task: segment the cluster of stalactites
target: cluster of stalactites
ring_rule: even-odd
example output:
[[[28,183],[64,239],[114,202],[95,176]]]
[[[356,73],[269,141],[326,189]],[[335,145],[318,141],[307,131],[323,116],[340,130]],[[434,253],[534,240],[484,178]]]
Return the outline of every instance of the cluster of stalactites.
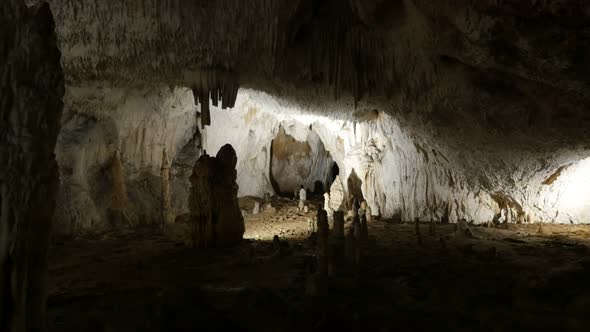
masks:
[[[217,70],[205,70],[200,73],[199,78],[194,83],[192,87],[195,103],[195,105],[201,104],[201,126],[207,126],[211,124],[210,109],[209,100],[211,100],[213,106],[218,107],[221,100],[221,109],[234,108],[239,88],[237,80],[233,74],[227,71]]]

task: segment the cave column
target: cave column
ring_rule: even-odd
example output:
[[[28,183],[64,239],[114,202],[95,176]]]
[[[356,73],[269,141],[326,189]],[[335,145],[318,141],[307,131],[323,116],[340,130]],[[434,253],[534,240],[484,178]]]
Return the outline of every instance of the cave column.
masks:
[[[162,203],[161,209],[162,215],[162,228],[173,223],[174,223],[174,214],[172,210],[171,204],[170,189],[170,168],[166,151],[165,147],[162,154],[161,177],[162,191],[161,195]]]
[[[47,253],[58,182],[58,173],[54,150],[60,125],[60,119],[63,106],[64,80],[60,62],[61,55],[57,47],[54,24],[51,11],[46,3],[36,5],[28,9],[22,0],[1,0],[0,5],[0,50],[0,160],[0,331],[13,332],[42,331],[46,329],[47,269]]]

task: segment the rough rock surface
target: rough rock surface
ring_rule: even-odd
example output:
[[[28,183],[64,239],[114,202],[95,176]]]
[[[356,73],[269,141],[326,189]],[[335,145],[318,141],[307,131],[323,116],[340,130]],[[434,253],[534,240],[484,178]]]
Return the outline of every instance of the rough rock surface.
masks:
[[[200,157],[194,167],[191,179],[192,186],[189,201],[191,217],[190,223],[192,227],[192,246],[200,248],[233,245],[241,241],[245,230],[244,222],[237,198],[238,187],[236,183],[236,170],[237,158],[234,150],[229,144],[222,147],[215,158],[205,154]]]
[[[329,204],[330,210],[335,211],[342,211],[345,207],[345,195],[341,180],[338,175],[330,188],[330,199]]]
[[[23,2],[14,0],[3,0],[0,4],[0,209],[0,330],[9,332],[42,331],[46,328],[47,274],[47,253],[58,182],[57,166],[53,152],[60,126],[60,118],[63,106],[64,80],[60,62],[61,55],[56,42],[54,21],[48,5],[42,4],[27,8]]]
[[[311,1],[256,0],[236,3],[230,0],[203,2],[131,0],[124,3],[112,0],[53,1],[68,82],[72,91],[91,85],[146,91],[145,99],[171,85],[190,88],[192,108],[198,96],[202,116],[210,109],[211,125],[202,133],[211,152],[230,141],[241,158],[237,169],[241,195],[258,195],[273,191],[267,170],[270,163],[270,146],[252,143],[270,142],[277,132],[267,133],[275,119],[256,117],[236,119],[236,112],[259,114],[262,107],[274,113],[302,115],[304,124],[319,122],[314,130],[342,170],[341,179],[347,179],[353,168],[362,182],[362,191],[374,214],[409,220],[489,221],[498,218],[501,208],[515,209],[513,221],[586,222],[589,214],[579,195],[566,194],[572,185],[590,179],[584,172],[573,172],[590,153],[590,119],[585,111],[590,105],[590,67],[585,63],[590,50],[589,38],[590,4],[581,0],[547,1],[427,1],[423,0]],[[89,203],[96,201],[84,180],[63,186],[62,194],[88,205],[89,209],[66,209],[71,217],[81,215],[86,223],[101,216]],[[100,90],[72,98],[83,109],[102,100]],[[236,103],[233,111],[219,111],[215,106],[221,81],[227,82],[228,90],[219,108]],[[177,129],[176,133],[190,139],[195,131]],[[211,105],[200,100],[210,91]],[[308,115],[326,118],[315,121],[304,118]],[[245,128],[219,134],[225,128]],[[128,145],[141,151],[139,142]],[[238,85],[252,90],[243,89],[236,95]]]
[[[108,174],[113,156],[119,150],[122,172],[122,180],[129,196],[127,209],[138,224],[159,224],[161,220],[161,168],[163,149],[171,156],[170,179],[170,192],[173,213],[179,215],[188,213],[188,190],[190,186],[189,177],[195,162],[201,153],[195,121],[196,110],[191,92],[187,89],[172,89],[167,88],[140,90],[106,87],[99,84],[76,88],[69,86],[65,99],[66,104],[56,150],[56,154],[60,170],[60,191],[55,220],[55,234],[75,234],[96,230],[104,230],[112,224],[107,209],[114,180]]]

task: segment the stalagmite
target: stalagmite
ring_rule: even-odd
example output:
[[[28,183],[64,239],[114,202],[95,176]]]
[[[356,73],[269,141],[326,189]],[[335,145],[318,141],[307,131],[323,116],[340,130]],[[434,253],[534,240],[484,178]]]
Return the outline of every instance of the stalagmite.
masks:
[[[236,168],[237,158],[235,152],[231,145],[227,144],[220,149],[216,157],[205,155],[201,156],[194,166],[191,181],[192,185],[189,200],[189,205],[191,213],[192,237],[193,246],[203,248],[214,246],[227,246],[235,244],[241,241],[245,230],[244,222],[237,200]]]
[[[131,217],[129,209],[129,201],[125,179],[124,170],[119,151],[117,150],[112,158],[110,167],[111,175],[111,190],[109,206],[110,221],[115,225],[118,226],[125,224],[131,226],[134,224],[133,218]]]
[[[368,240],[368,227],[366,217],[363,213],[363,215],[360,215],[360,240],[362,243],[366,243]]]
[[[54,154],[63,105],[64,79],[60,61],[61,56],[54,32],[54,23],[48,3],[41,3],[28,8],[19,0],[1,0],[0,5],[0,140],[0,242],[0,331],[12,332],[45,331],[47,326],[46,315],[47,293],[47,252],[49,245],[51,225],[58,185],[58,169]]]
[[[354,233],[354,228],[349,228],[345,241],[345,247],[346,257],[348,261],[350,264],[354,264],[354,263],[357,247],[356,241]]]
[[[326,212],[318,205],[317,219],[318,241],[318,267],[320,276],[324,277],[328,277],[328,270],[329,248],[329,226]]]
[[[336,236],[343,237],[344,237],[344,216],[343,211],[335,211],[337,212],[334,212],[333,220],[334,218],[333,225],[333,232]]]
[[[342,211],[337,211],[334,215],[334,224],[333,229],[330,235],[330,253],[329,274],[332,276],[341,274],[344,270],[346,253],[345,250],[344,218]]]
[[[366,207],[366,211],[365,215],[368,223],[370,223],[371,222],[373,217],[372,214],[371,207],[369,206]]]
[[[161,196],[162,204],[161,208],[162,212],[162,227],[169,225],[174,223],[174,213],[172,210],[170,192],[170,168],[166,151],[166,149],[163,149],[162,156],[161,177],[162,191]]]
[[[333,211],[330,206],[330,194],[328,193],[324,193],[324,206],[323,204],[324,209],[327,213],[329,218],[332,218],[333,216]]]

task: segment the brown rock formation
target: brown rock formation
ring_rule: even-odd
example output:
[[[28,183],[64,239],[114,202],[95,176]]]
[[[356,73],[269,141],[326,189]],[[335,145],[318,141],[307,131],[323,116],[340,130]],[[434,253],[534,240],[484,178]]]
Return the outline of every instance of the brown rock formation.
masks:
[[[242,240],[245,229],[243,218],[239,206],[237,197],[238,187],[236,183],[237,174],[235,169],[237,161],[236,153],[231,145],[227,144],[221,148],[216,157],[205,155],[201,156],[195,164],[191,178],[192,185],[189,200],[189,206],[191,211],[192,237],[192,245],[201,248],[216,246],[227,246],[237,243]]]
[[[133,225],[133,218],[130,217],[129,206],[130,206],[125,179],[124,171],[119,151],[116,151],[112,159],[110,167],[111,179],[111,191],[109,203],[109,208],[108,212],[110,221],[115,226],[119,226],[124,224]]]
[[[162,157],[161,176],[162,191],[161,195],[162,203],[162,226],[168,225],[174,223],[174,214],[172,210],[170,192],[170,168],[167,154],[164,148]]]
[[[58,181],[57,165],[53,153],[60,125],[60,118],[63,106],[64,80],[60,62],[61,55],[57,47],[52,16],[49,6],[45,4],[34,6],[28,9],[22,1],[4,0],[0,2],[0,198],[0,332],[45,331],[46,318],[47,278],[47,252]]]

